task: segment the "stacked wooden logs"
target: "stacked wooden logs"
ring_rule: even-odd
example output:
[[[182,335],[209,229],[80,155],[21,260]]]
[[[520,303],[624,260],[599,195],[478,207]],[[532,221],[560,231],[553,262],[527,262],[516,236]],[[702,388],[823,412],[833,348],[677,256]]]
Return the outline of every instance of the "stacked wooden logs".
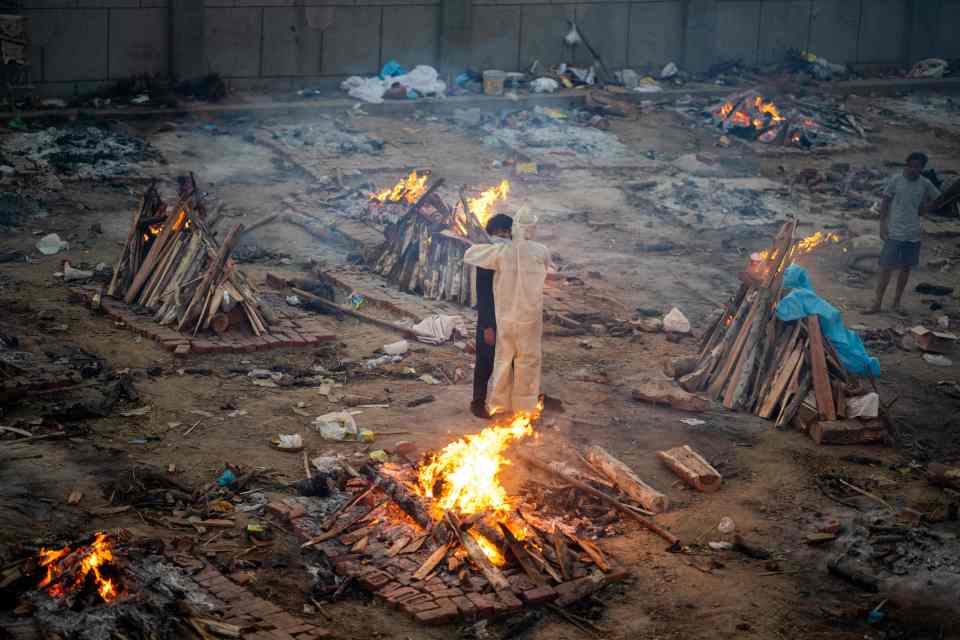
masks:
[[[208,222],[195,182],[191,178],[172,207],[165,205],[154,184],[145,193],[135,214],[127,239],[117,263],[107,294],[151,311],[156,322],[195,334],[202,329],[213,328],[218,334],[245,323],[254,335],[260,336],[268,332],[268,323],[259,305],[258,293],[246,277],[228,257],[245,230],[242,224],[231,229],[221,242],[216,239]]]
[[[444,181],[438,179],[425,193],[397,222],[388,226],[385,232],[386,238],[375,261],[374,270],[404,291],[417,293],[429,299],[443,299],[471,306],[476,305],[476,269],[462,262],[465,252],[475,242],[488,242],[486,234],[469,210],[466,199],[461,192],[460,205],[451,209],[445,205],[435,191]]]
[[[705,392],[729,409],[747,411],[776,422],[777,426],[791,424],[805,405],[820,420],[833,421],[845,416],[845,400],[852,384],[829,340],[822,335],[818,316],[809,316],[793,322],[783,322],[776,317],[776,308],[783,295],[783,273],[792,262],[797,250],[795,220],[783,226],[767,256],[757,263],[752,263],[741,276],[742,284],[737,294],[726,306],[703,336],[695,369],[677,380],[689,392]],[[815,406],[811,407],[807,397],[812,388],[816,399]]]

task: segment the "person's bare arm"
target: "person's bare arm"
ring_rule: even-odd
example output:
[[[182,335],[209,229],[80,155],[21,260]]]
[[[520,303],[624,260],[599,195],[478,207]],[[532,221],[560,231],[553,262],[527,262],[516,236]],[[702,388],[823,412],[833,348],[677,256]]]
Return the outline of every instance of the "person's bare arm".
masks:
[[[879,229],[880,237],[885,240],[888,238],[889,230],[889,217],[892,200],[892,196],[884,195],[881,200],[879,208],[880,217],[879,222]]]

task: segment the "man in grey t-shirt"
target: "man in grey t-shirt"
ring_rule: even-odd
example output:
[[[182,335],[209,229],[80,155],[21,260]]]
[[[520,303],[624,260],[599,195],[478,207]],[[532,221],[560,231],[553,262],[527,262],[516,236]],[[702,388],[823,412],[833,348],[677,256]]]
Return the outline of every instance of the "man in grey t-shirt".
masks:
[[[879,261],[881,269],[874,303],[867,313],[876,313],[880,311],[885,292],[894,271],[899,271],[892,310],[902,314],[901,299],[909,278],[911,269],[919,264],[921,229],[920,216],[926,214],[927,205],[941,194],[939,190],[921,174],[927,163],[927,155],[914,151],[908,157],[902,174],[892,177],[884,190],[880,206],[880,235],[884,242]]]

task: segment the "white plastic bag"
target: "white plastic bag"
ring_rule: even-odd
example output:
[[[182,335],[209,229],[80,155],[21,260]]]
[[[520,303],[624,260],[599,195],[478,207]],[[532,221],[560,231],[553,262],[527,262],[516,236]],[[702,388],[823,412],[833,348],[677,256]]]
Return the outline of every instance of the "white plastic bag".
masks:
[[[387,81],[391,84],[398,83],[409,89],[413,89],[421,94],[426,95],[436,94],[440,95],[444,93],[446,89],[446,84],[439,80],[439,75],[436,69],[427,65],[419,65],[407,74],[391,78]]]
[[[674,62],[670,62],[663,68],[660,74],[660,79],[668,79],[673,77],[677,75],[679,70],[677,66]]]
[[[347,440],[355,440],[359,439],[359,429],[352,415],[348,412],[344,411],[328,413],[317,417],[314,421],[315,428],[320,434],[323,439],[340,441]]]
[[[866,418],[873,418],[878,416],[879,412],[879,395],[875,392],[871,392],[866,395],[847,399],[847,418],[854,418],[859,417]]]
[[[409,343],[405,340],[400,340],[393,343],[387,344],[382,347],[382,350],[385,354],[393,356],[406,354],[409,349]]]
[[[378,104],[383,103],[383,96],[386,90],[385,82],[377,77],[369,78],[363,78],[359,76],[352,76],[341,82],[341,88],[348,93],[349,96],[369,103]]]
[[[691,329],[690,321],[684,316],[680,310],[675,307],[663,318],[663,327],[665,331],[676,333],[689,333]]]
[[[54,255],[65,249],[69,249],[69,243],[61,239],[57,233],[51,233],[40,239],[36,244],[36,248],[44,255]]]
[[[531,90],[535,93],[553,93],[559,90],[559,83],[552,78],[540,77],[531,82]]]

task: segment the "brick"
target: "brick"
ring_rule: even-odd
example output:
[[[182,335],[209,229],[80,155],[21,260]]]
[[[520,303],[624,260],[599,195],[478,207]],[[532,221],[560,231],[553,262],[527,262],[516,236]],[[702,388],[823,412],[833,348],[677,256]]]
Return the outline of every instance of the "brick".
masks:
[[[545,604],[552,601],[557,598],[558,594],[552,587],[546,585],[523,591],[520,597],[528,604],[534,606]]]
[[[280,611],[275,613],[270,614],[263,619],[263,624],[271,625],[278,629],[284,629],[302,624],[302,620],[296,618],[284,611]]]
[[[375,570],[357,578],[358,580],[363,587],[369,591],[376,591],[392,581],[392,577],[388,574],[380,570]]]
[[[476,607],[467,596],[457,596],[452,598],[453,603],[456,605],[460,614],[466,617],[473,617],[478,612]]]
[[[405,612],[411,615],[413,615],[420,611],[428,610],[437,607],[436,601],[427,594],[420,594],[412,598],[402,604],[400,608]]]
[[[488,596],[478,593],[467,593],[466,596],[477,609],[477,614],[481,617],[488,617],[493,614],[495,607],[494,602]]]
[[[404,586],[392,591],[387,597],[387,601],[394,603],[401,601],[404,597],[408,597],[412,595],[421,593],[419,590],[411,587]]]
[[[497,592],[497,599],[494,604],[495,611],[500,615],[513,613],[522,609],[522,603],[513,593],[507,590],[502,590]]]
[[[291,511],[291,507],[285,503],[281,502],[272,502],[267,505],[266,510],[284,519],[288,518]]]
[[[415,619],[419,622],[426,625],[438,625],[445,624],[454,620],[458,617],[459,612],[456,606],[450,599],[445,598],[436,601],[437,607],[433,609],[418,612],[414,614]]]
[[[312,631],[316,628],[312,625],[304,623],[302,623],[296,626],[282,629],[283,632],[291,635],[295,635],[306,632]]]
[[[447,587],[448,588],[436,589],[431,589],[430,592],[435,598],[439,598],[446,597],[450,598],[459,596],[463,596],[463,591],[457,588]]]
[[[291,521],[297,518],[303,517],[307,513],[304,505],[300,503],[295,503],[289,506],[289,512],[287,515],[287,519]]]
[[[173,346],[173,352],[175,356],[185,356],[191,352],[191,344],[188,342],[181,342]]]
[[[210,353],[214,353],[218,351],[217,345],[208,340],[199,339],[191,341],[191,349],[195,352],[201,354]]]

